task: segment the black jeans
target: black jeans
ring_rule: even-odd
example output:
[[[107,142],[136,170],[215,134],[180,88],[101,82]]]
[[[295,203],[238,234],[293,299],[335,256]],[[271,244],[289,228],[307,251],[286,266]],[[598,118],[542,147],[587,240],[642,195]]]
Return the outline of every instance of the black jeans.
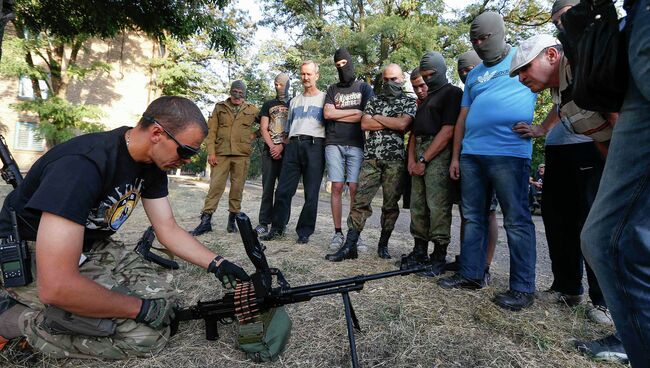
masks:
[[[265,144],[261,157],[262,161],[262,184],[263,190],[259,213],[259,223],[267,225],[272,223],[272,214],[274,199],[274,194],[276,187],[276,183],[279,179],[282,166],[283,159],[274,160],[271,156],[268,146]],[[283,158],[286,153],[283,150]]]
[[[297,235],[308,237],[314,233],[317,215],[320,187],[323,175],[325,161],[324,156],[324,139],[301,136],[301,139],[291,138],[284,151],[284,156],[278,185],[275,194],[275,200],[273,208],[272,226],[273,230],[283,230],[289,219],[291,201],[296,192],[301,176],[303,184],[305,201],[296,227]]]
[[[542,212],[554,280],[551,289],[565,294],[574,295],[582,294],[583,263],[586,268],[589,294],[593,304],[605,306],[604,298],[595,276],[589,265],[584,262],[580,246],[580,234],[597,192],[604,165],[604,160],[592,142],[575,144],[546,146],[545,151],[546,167],[542,197]]]

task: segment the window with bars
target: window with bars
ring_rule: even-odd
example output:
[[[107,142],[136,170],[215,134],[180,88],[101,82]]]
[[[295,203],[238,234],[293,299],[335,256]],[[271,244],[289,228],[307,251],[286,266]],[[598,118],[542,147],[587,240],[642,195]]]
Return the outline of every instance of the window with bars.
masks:
[[[45,151],[45,143],[44,139],[38,136],[36,128],[36,123],[30,122],[17,122],[16,126],[14,146],[15,149],[24,150],[41,151]]]

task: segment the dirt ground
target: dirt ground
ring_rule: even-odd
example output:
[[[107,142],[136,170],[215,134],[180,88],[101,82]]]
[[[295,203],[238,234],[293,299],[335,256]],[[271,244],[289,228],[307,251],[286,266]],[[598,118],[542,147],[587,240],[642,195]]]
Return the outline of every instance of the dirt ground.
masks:
[[[492,285],[480,291],[449,291],[439,288],[433,279],[413,275],[367,282],[363,291],[350,295],[363,332],[356,335],[359,359],[362,367],[602,367],[614,366],[590,361],[573,350],[571,339],[593,339],[609,333],[611,329],[598,326],[586,320],[584,305],[573,309],[537,301],[533,307],[520,312],[508,312],[497,307],[490,300],[494,294],[507,288],[509,263],[505,233],[500,225],[499,243],[492,270]],[[370,250],[360,254],[359,260],[331,263],[324,259],[333,230],[328,193],[322,192],[317,227],[308,245],[296,244],[293,230],[303,202],[300,189],[292,204],[292,215],[286,240],[266,242],[266,254],[271,266],[280,268],[289,282],[296,286],[363,274],[395,270],[394,261],[379,260],[374,251],[380,232],[378,224],[381,199],[375,201],[375,211],[362,235]],[[0,366],[5,367],[249,367],[254,366],[237,347],[237,330],[235,325],[220,326],[221,337],[217,342],[204,340],[203,322],[197,321],[181,325],[179,333],[171,338],[165,350],[156,356],[113,362],[94,360],[54,360],[37,354],[26,360],[7,351],[0,352]],[[339,296],[327,296],[287,307],[293,321],[292,335],[287,349],[278,362],[265,364],[269,367],[350,367],[350,357],[343,306]],[[171,177],[170,197],[178,223],[189,230],[196,226],[207,188],[206,182]],[[239,234],[226,234],[227,189],[213,220],[214,231],[201,236],[199,240],[223,256],[242,265],[250,273],[253,269],[245,254]],[[223,295],[220,283],[197,267],[181,262],[181,269],[173,272],[175,283],[187,306],[197,302],[219,298]],[[549,260],[541,218],[536,216],[538,259],[537,288],[544,291],[551,283]],[[396,258],[412,249],[412,238],[408,230],[410,212],[403,209],[389,245],[390,253]],[[148,224],[141,205],[115,237],[134,245]],[[245,191],[242,211],[247,213],[255,226],[261,197],[260,182],[248,182]],[[458,213],[454,208],[453,237],[449,255],[458,254]],[[6,185],[0,188],[2,199],[9,190]],[[347,197],[344,201],[344,214],[348,212]]]

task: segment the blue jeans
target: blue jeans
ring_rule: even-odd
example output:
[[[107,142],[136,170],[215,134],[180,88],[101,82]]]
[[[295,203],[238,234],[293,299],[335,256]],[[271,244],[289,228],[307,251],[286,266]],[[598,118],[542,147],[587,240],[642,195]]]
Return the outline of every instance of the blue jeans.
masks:
[[[460,264],[460,274],[466,278],[482,280],[484,276],[488,238],[488,216],[494,190],[504,215],[504,222],[510,254],[510,289],[531,294],[535,291],[535,274],[536,250],[535,229],[528,206],[528,182],[531,165],[531,159],[503,156],[488,156],[463,154],[460,159],[462,211],[465,222],[464,229],[464,237],[461,245]]]
[[[595,273],[631,363],[633,367],[647,367],[650,363],[650,82],[648,78],[650,74],[650,5],[648,0],[638,0],[630,34],[628,50],[631,77],[618,121],[615,127],[598,193],[581,235],[583,255]]]
[[[328,175],[329,180],[333,182],[344,183],[357,183],[363,159],[363,149],[359,147],[344,145],[327,145],[325,148],[325,156]]]

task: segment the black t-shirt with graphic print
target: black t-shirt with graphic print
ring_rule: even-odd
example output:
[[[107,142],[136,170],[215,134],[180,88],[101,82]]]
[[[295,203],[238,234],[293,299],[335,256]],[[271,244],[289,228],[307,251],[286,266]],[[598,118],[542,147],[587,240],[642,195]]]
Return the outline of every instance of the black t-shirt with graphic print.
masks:
[[[373,95],[372,88],[366,83],[362,81],[355,81],[350,86],[342,87],[337,84],[330,85],[326,92],[325,104],[333,104],[338,109],[357,109],[363,111],[368,101]],[[349,145],[363,148],[364,140],[360,122],[356,123],[339,122],[334,120],[326,120],[326,145]]]
[[[0,235],[6,236],[12,232],[9,208],[13,208],[18,216],[18,224],[22,240],[35,240],[42,212],[52,213],[84,226],[84,251],[88,251],[93,242],[113,235],[132,213],[140,198],[159,198],[167,196],[168,192],[166,173],[153,164],[143,164],[134,161],[128,152],[124,135],[130,127],[122,127],[111,131],[84,135],[72,139],[54,147],[34,163],[21,185],[7,196],[0,214]]]

